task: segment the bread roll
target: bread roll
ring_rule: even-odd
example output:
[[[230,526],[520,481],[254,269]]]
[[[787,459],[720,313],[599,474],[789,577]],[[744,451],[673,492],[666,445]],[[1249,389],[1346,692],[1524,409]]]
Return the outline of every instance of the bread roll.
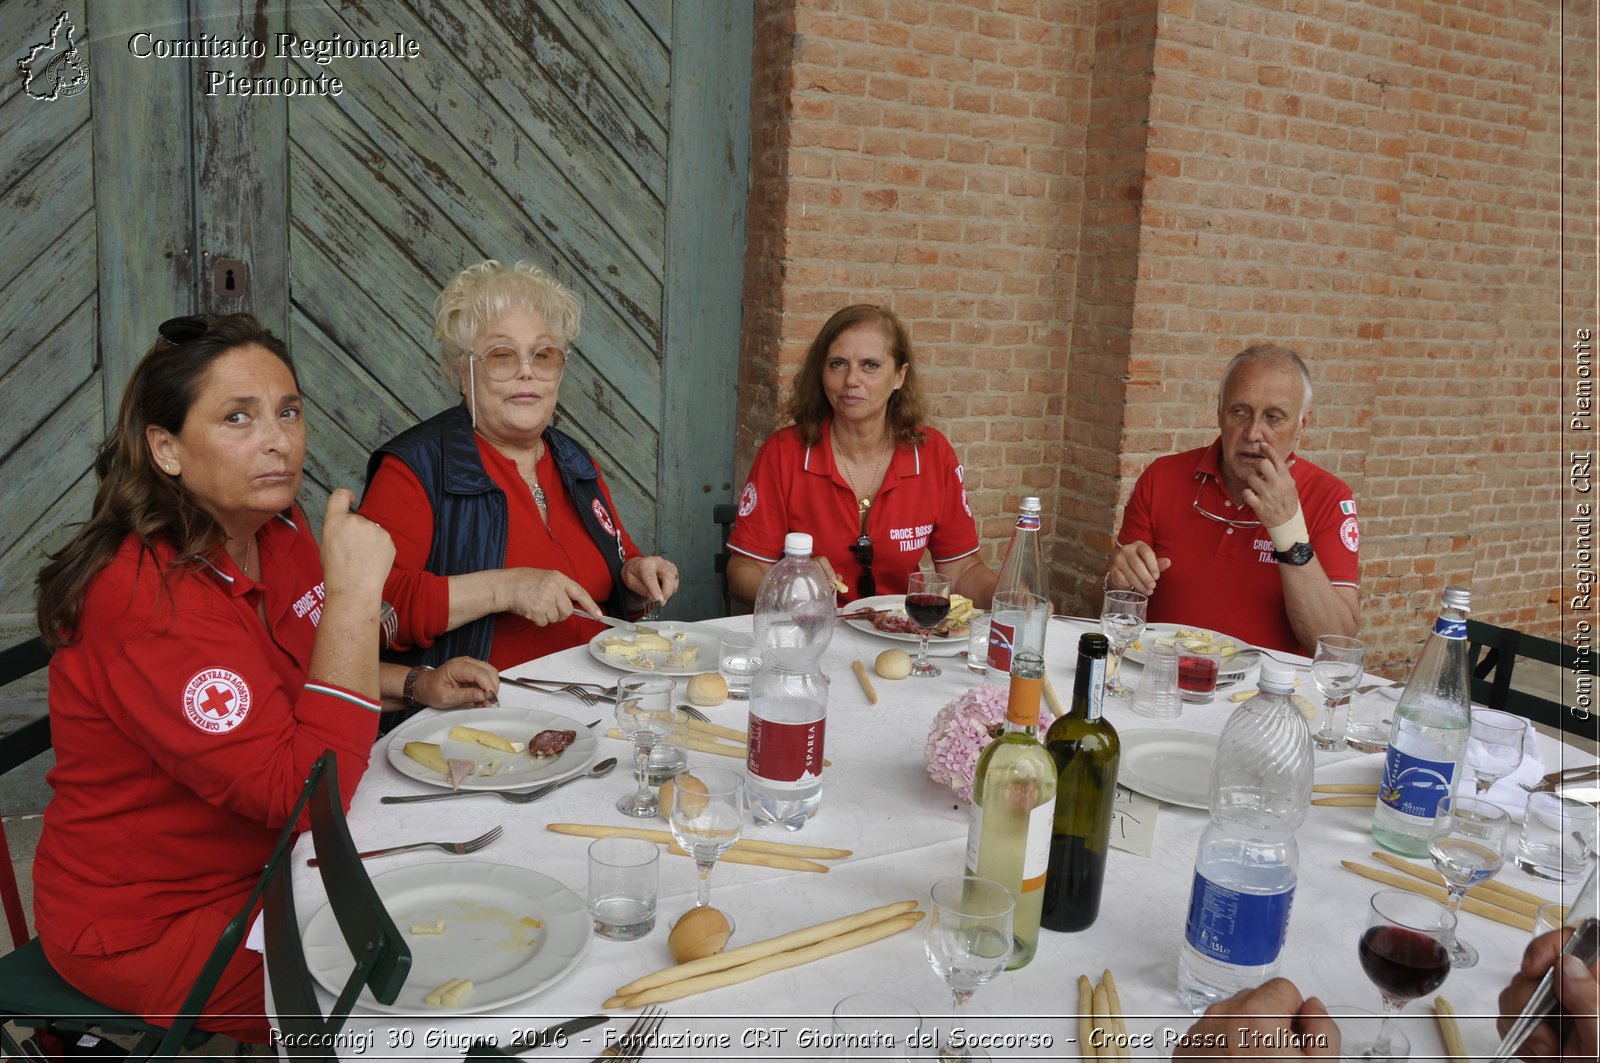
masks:
[[[687,697],[693,705],[709,707],[720,705],[728,698],[728,685],[719,673],[714,672],[698,673],[690,679],[687,685]]]
[[[910,675],[913,660],[906,651],[899,649],[890,649],[878,654],[873,668],[880,677],[893,680],[903,679]]]
[[[730,937],[731,929],[727,917],[717,909],[710,907],[697,907],[684,914],[672,929],[668,939],[669,950],[677,963],[685,963],[721,952]]]

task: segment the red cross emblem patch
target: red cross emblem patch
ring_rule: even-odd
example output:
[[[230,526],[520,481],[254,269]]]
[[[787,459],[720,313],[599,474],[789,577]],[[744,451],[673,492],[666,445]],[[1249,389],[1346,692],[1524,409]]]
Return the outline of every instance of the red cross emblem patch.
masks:
[[[617,533],[609,515],[599,499],[593,499],[592,504],[592,512],[609,536],[616,537]]]
[[[251,693],[243,678],[231,670],[219,668],[209,668],[196,673],[186,684],[183,702],[184,713],[189,722],[198,729],[208,733],[221,734],[232,730],[245,720],[251,705]]]

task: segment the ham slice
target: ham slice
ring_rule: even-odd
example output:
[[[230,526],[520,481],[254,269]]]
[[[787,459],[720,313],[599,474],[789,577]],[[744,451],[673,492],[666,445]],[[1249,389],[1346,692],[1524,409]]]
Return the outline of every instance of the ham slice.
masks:
[[[447,760],[448,772],[448,779],[453,790],[458,790],[462,780],[473,774],[477,764],[473,759],[450,758]]]

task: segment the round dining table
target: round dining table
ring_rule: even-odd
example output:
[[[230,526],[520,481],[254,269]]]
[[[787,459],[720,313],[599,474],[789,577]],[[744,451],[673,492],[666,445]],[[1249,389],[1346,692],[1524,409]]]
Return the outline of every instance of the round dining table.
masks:
[[[1114,972],[1134,1058],[1165,1058],[1194,1018],[1178,1003],[1177,976],[1197,846],[1207,811],[1125,795],[1132,834],[1147,836],[1148,856],[1113,848],[1107,859],[1101,909],[1093,927],[1078,933],[1041,932],[1037,956],[1025,968],[1002,972],[959,1009],[924,953],[923,924],[862,947],[737,984],[672,1001],[647,1059],[842,1059],[830,1042],[830,1011],[845,996],[869,990],[893,994],[920,1014],[923,1039],[957,1030],[996,1059],[1070,1059],[1093,1055],[1078,1043],[1078,976]],[[822,873],[718,862],[711,883],[711,903],[735,917],[734,947],[906,899],[926,910],[933,882],[964,870],[968,804],[928,775],[923,753],[934,714],[985,678],[969,670],[962,656],[936,656],[942,677],[892,680],[870,675],[878,699],[872,704],[850,666],[860,660],[869,674],[880,651],[915,644],[839,622],[820,665],[830,680],[821,809],[799,832],[746,824],[744,837],[850,850]],[[447,892],[470,863],[533,871],[584,897],[588,839],[549,831],[550,822],[667,828],[665,822],[627,819],[613,806],[633,785],[630,743],[607,736],[613,706],[501,684],[499,709],[424,713],[470,724],[476,711],[551,713],[596,736],[595,758],[619,757],[619,769],[604,778],[578,780],[533,803],[511,804],[491,794],[412,804],[382,804],[382,797],[439,791],[391,765],[388,735],[378,740],[347,817],[358,850],[426,840],[464,840],[500,825],[503,835],[482,851],[461,857],[429,849],[371,860],[365,865],[383,896],[386,883],[426,875]],[[584,932],[581,956],[543,987],[485,1009],[420,1006],[404,1014],[358,1002],[341,1037],[341,1057],[452,1057],[480,1037],[514,1052],[534,1030],[599,1011],[619,986],[672,963],[666,943],[671,922],[695,903],[695,862],[662,852],[657,925],[637,941],[609,941]],[[1372,805],[1312,807],[1299,833],[1298,879],[1280,972],[1323,1003],[1378,1011],[1380,995],[1362,971],[1356,951],[1376,884],[1340,866],[1346,860],[1373,866]],[[1496,1047],[1495,1002],[1530,938],[1529,932],[1463,912],[1459,927],[1483,956],[1477,967],[1452,971],[1440,990],[1454,1005],[1469,1056],[1487,1059]],[[1126,698],[1106,698],[1106,716],[1125,740],[1200,743],[1217,734],[1237,705],[1232,696],[1256,683],[1254,669],[1206,703],[1185,705],[1180,718],[1157,721],[1135,714]],[[627,673],[582,646],[523,664],[507,675],[611,684]],[[1525,765],[1491,792],[1516,807],[1522,781],[1595,759],[1553,738],[1531,732]],[[1054,617],[1047,635],[1047,672],[1063,703],[1071,698],[1078,640],[1096,622]],[[302,932],[327,935],[323,889],[305,836],[297,844],[292,874]],[[615,1041],[636,1014],[623,1008],[599,1025],[528,1054],[529,1059],[593,1059]],[[1377,783],[1383,757],[1348,750],[1315,754],[1317,783]],[[1443,1056],[1430,996],[1407,1006],[1402,1019],[1415,1058]],[[1498,879],[1549,900],[1575,895],[1577,887],[1531,878],[1508,860]],[[448,970],[413,964],[408,990],[474,975],[470,958]],[[702,710],[714,723],[745,729],[748,703],[730,700]],[[744,769],[740,761],[691,750],[688,762]],[[1296,667],[1301,691],[1314,701],[1307,660],[1279,654]],[[702,626],[749,630],[748,616],[701,622]],[[914,1019],[885,1019],[886,1033],[902,1039]],[[963,640],[936,644],[934,654],[962,651]],[[1136,685],[1140,667],[1129,661],[1124,678]],[[714,671],[714,650],[699,666]]]

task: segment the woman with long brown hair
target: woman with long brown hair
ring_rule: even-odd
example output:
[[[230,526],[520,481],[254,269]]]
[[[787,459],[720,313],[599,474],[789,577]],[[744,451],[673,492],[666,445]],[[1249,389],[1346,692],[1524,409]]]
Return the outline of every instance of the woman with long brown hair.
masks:
[[[338,490],[329,498],[320,551],[296,499],[305,451],[302,397],[286,347],[250,315],[169,320],[127,385],[116,427],[97,459],[98,488],[91,517],[40,574],[37,607],[41,633],[54,648],[48,685],[55,764],[34,870],[36,927],[46,956],[65,980],[106,1005],[152,1017],[175,1013],[224,926],[246,900],[315,760],[329,747],[338,752],[340,793],[352,796],[367,763],[381,701],[411,695],[445,705],[475,704],[494,695],[497,677],[485,664],[460,658],[431,673],[413,675],[378,662],[381,589],[394,553],[387,533],[350,510],[351,492]],[[234,956],[206,1007],[205,1029],[250,1041],[267,1041],[260,955],[243,949]]]
[[[781,558],[785,533],[794,531],[812,534],[816,559],[843,585],[845,601],[881,593],[903,593],[925,550],[931,550],[935,570],[952,578],[952,591],[988,607],[996,577],[978,557],[979,540],[963,485],[963,469],[947,439],[925,422],[926,411],[906,329],[891,309],[860,303],[834,313],[814,339],[794,383],[788,411],[794,423],[769,437],[757,455],[740,499],[727,572],[733,597],[751,602],[766,571]]]

